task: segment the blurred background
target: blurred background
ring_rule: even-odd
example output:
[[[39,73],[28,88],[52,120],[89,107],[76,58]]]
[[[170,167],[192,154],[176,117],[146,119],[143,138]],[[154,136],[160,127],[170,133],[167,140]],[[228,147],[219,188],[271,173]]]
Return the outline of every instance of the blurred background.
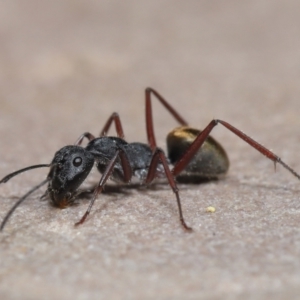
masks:
[[[203,127],[214,117],[223,118],[247,129],[249,121],[254,133],[269,132],[275,124],[280,128],[284,119],[294,119],[297,126],[299,103],[298,97],[299,91],[300,56],[299,47],[299,1],[190,1],[186,3],[179,1],[84,1],[12,1],[0,2],[0,64],[1,142],[10,143],[5,131],[20,139],[18,143],[9,144],[10,149],[33,139],[40,144],[45,142],[45,149],[55,150],[61,135],[71,137],[64,142],[71,142],[82,132],[87,130],[95,132],[100,129],[106,118],[114,111],[118,111],[122,117],[128,138],[141,140],[145,138],[137,129],[144,126],[144,89],[148,86],[155,88],[170,101],[194,126]],[[162,108],[158,107],[154,110],[158,116],[156,123],[158,128],[171,128],[175,125],[161,112]],[[158,138],[163,142],[166,132],[157,130]],[[272,118],[272,125],[263,121],[265,117]]]
[[[121,117],[127,140],[146,142],[144,108],[144,90],[149,86],[158,90],[194,127],[203,128],[213,118],[224,119],[257,139],[280,155],[293,167],[299,170],[300,52],[300,2],[296,0],[247,0],[241,1],[193,0],[189,1],[171,0],[138,1],[94,0],[2,0],[0,6],[0,178],[13,170],[32,164],[48,163],[59,148],[75,141],[80,134],[86,131],[97,134],[111,113],[117,111]],[[135,260],[136,256],[133,252],[130,282],[126,283],[128,272],[118,274],[118,267],[110,265],[110,261],[120,257],[116,251],[125,240],[131,241],[130,236],[119,236],[115,233],[101,232],[97,239],[86,234],[87,238],[74,243],[76,233],[70,229],[75,215],[66,217],[69,228],[63,235],[72,241],[62,249],[55,236],[43,237],[50,245],[35,251],[22,245],[27,239],[33,245],[39,245],[41,235],[30,237],[34,224],[23,232],[25,238],[18,243],[11,233],[2,240],[2,257],[9,257],[4,268],[2,261],[2,278],[6,274],[2,287],[6,299],[20,296],[18,288],[25,290],[24,299],[41,299],[50,288],[43,280],[66,281],[61,291],[53,294],[54,298],[69,297],[73,299],[80,294],[84,300],[99,297],[96,280],[102,280],[103,295],[117,298],[111,285],[115,277],[119,279],[119,292],[129,299],[137,295],[167,299],[187,299],[188,291],[193,291],[199,300],[206,295],[207,299],[231,299],[243,295],[242,299],[270,295],[292,299],[299,291],[299,243],[289,252],[290,239],[280,248],[289,254],[290,269],[286,269],[287,261],[280,257],[275,269],[261,266],[271,258],[259,254],[262,260],[257,263],[256,273],[240,263],[253,262],[238,246],[231,251],[227,263],[217,263],[223,257],[218,248],[211,245],[212,239],[202,232],[193,243],[193,250],[205,248],[200,256],[196,251],[185,257],[181,233],[181,229],[173,222],[179,233],[172,235],[173,229],[163,233],[159,231],[154,250],[148,245],[151,257],[157,257],[155,251],[166,253],[169,279],[163,278],[154,270],[145,268],[141,273],[139,268],[149,256]],[[213,133],[227,149],[232,165],[228,187],[225,180],[220,185],[233,190],[243,181],[292,187],[298,190],[298,183],[286,172],[281,170],[274,175],[271,162],[262,158],[246,144],[222,128]],[[111,235],[116,239],[115,248],[105,251],[106,259],[100,279],[96,270],[91,271],[82,282],[71,278],[75,273],[84,274],[96,264],[82,260],[76,272],[67,265],[63,271],[50,268],[53,257],[43,260],[52,244],[56,242],[58,253],[78,252],[87,257],[84,250],[87,244],[102,252],[101,234]],[[11,205],[9,197],[17,197],[46,174],[44,170],[38,170],[0,188],[3,199],[7,200],[1,210],[3,214]],[[177,124],[160,105],[154,103],[155,125],[159,146],[165,148],[165,136]],[[32,264],[32,252],[38,258],[36,267],[44,266],[35,282],[44,284],[44,290],[31,290],[27,284],[37,271],[21,272],[18,280],[14,274],[16,268],[22,270]],[[22,218],[16,220],[18,233],[25,219],[37,220],[20,209]],[[232,241],[226,240],[225,233],[224,249],[239,239],[242,244],[247,235],[244,231]],[[179,285],[176,276],[178,269],[184,270],[184,285]],[[46,212],[48,207],[36,201],[37,212]],[[190,199],[201,194],[197,187],[190,191]],[[47,231],[47,223],[41,221],[39,231]],[[201,258],[201,270],[191,262]],[[258,275],[261,269],[269,270],[263,279]],[[143,293],[133,292],[137,288],[149,287]],[[14,292],[5,287],[13,283],[17,286]],[[242,253],[236,264],[234,250]],[[75,263],[61,258],[58,264]],[[268,247],[279,249],[271,239]],[[280,274],[286,274],[284,285],[280,280]],[[254,196],[258,198],[265,194],[263,190]],[[24,205],[26,211],[34,211],[32,207]],[[173,208],[170,219],[177,217]],[[145,250],[143,242],[138,250]],[[214,191],[207,190],[208,195],[213,195]],[[84,206],[78,210],[78,215],[84,210]],[[280,232],[281,237],[291,235]],[[236,216],[226,216],[233,221]]]

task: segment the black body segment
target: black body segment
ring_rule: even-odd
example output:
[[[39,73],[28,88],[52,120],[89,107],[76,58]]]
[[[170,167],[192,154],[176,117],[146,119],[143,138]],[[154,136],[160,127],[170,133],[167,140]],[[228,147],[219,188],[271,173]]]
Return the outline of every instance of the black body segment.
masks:
[[[128,143],[124,140],[118,137],[109,137],[101,136],[103,137],[96,138],[88,143],[86,150],[93,155],[97,163],[97,167],[101,174],[103,173],[106,167],[109,162],[113,157],[118,149],[122,149],[126,155],[134,176],[141,180],[141,184],[145,178],[145,174],[150,166],[152,156],[152,152],[150,148],[147,144],[139,143]],[[118,158],[113,168],[112,175],[112,179],[119,182],[125,182],[124,177],[123,169],[120,158]]]
[[[223,147],[214,139],[210,136],[208,136],[203,144],[189,162],[185,168],[177,177],[177,181],[192,182],[202,181],[204,179],[213,179],[225,174],[229,168],[229,159]],[[202,131],[186,126],[176,128],[167,135],[167,148],[169,160],[173,165],[177,163],[186,152],[187,150],[201,132]]]
[[[59,207],[64,208],[70,205],[74,202],[73,196],[78,188],[86,178],[90,172],[94,164],[94,158],[92,154],[83,148],[78,146],[66,146],[56,152],[51,164],[52,166],[48,175],[49,182],[47,191],[51,200],[54,205]]]

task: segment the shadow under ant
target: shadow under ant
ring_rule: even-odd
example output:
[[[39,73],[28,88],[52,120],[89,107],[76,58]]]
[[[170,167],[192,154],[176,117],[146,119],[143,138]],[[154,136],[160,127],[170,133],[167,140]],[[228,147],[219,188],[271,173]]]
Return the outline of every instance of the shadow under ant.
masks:
[[[104,189],[101,193],[112,197],[117,194],[127,196],[129,197],[132,196],[132,190],[138,190],[139,194],[141,192],[143,193],[149,191],[154,191],[169,190],[166,180],[158,180],[150,185],[143,185],[139,183],[135,183],[124,185],[115,183],[105,185]],[[180,191],[190,189],[191,185],[196,185],[219,181],[220,178],[216,177],[212,178],[202,178],[196,177],[191,181],[190,177],[186,178],[182,176],[182,177],[177,178],[177,183],[180,184]],[[75,198],[77,206],[81,201],[90,200],[93,196],[97,184],[93,184],[92,186],[79,190]],[[41,200],[44,200],[45,196],[41,196]]]

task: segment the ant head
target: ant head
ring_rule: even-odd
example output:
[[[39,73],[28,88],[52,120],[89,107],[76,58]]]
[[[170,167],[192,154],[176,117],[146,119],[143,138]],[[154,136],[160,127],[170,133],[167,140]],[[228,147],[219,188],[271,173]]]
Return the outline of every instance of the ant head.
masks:
[[[48,191],[50,198],[55,206],[62,208],[69,206],[74,200],[72,199],[76,190],[82,183],[86,178],[90,172],[93,166],[94,162],[94,158],[92,154],[83,148],[78,146],[66,146],[61,149],[57,151],[51,163],[52,166],[48,175],[49,184],[48,185]]]

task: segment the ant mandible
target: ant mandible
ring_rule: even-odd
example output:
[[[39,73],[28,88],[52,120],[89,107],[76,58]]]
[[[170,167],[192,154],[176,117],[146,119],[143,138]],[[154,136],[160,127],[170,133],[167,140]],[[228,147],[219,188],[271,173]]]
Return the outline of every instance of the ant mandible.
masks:
[[[184,229],[190,231],[191,229],[184,220],[176,179],[182,179],[186,182],[192,182],[202,179],[210,179],[226,173],[229,167],[229,161],[226,153],[222,146],[209,135],[212,130],[216,125],[221,124],[275,163],[279,163],[300,180],[300,175],[285,163],[275,154],[227,122],[214,118],[202,131],[189,127],[187,123],[180,115],[158,92],[149,87],[145,91],[146,113],[146,124],[148,144],[140,143],[127,143],[124,139],[124,133],[118,113],[113,113],[107,121],[98,138],[87,131],[80,136],[74,145],[65,146],[55,153],[53,160],[50,164],[42,164],[30,166],[7,175],[0,182],[4,183],[20,173],[36,168],[49,167],[50,171],[46,179],[26,193],[23,197],[19,199],[6,215],[0,226],[1,231],[15,210],[30,194],[48,182],[47,194],[55,207],[64,208],[73,204],[78,193],[78,189],[88,175],[95,163],[102,176],[93,193],[88,209],[76,225],[82,224],[88,216],[97,197],[102,191],[108,179],[111,178],[117,182],[130,183],[132,177],[136,177],[142,184],[151,184],[156,177],[166,177],[176,197],[180,221]],[[159,101],[179,123],[181,126],[170,132],[167,137],[168,158],[157,146],[153,126],[151,95],[155,96]],[[107,136],[107,132],[114,121],[117,137]],[[80,145],[85,137],[89,141],[85,149]]]

